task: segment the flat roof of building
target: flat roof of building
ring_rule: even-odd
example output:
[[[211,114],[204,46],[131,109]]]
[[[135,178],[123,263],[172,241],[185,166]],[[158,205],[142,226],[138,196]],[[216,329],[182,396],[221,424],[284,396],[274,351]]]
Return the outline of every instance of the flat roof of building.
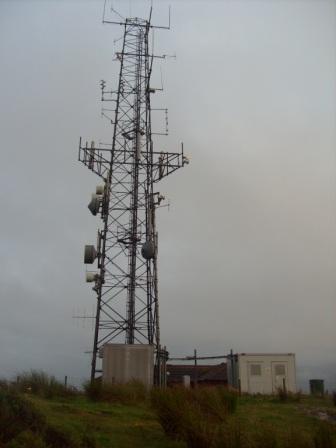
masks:
[[[295,356],[295,353],[236,353],[236,355],[243,356]]]

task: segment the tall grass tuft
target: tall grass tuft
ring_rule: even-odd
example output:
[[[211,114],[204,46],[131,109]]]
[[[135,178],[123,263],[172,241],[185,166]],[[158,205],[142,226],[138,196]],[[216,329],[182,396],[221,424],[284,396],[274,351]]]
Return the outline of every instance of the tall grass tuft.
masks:
[[[11,391],[0,390],[0,447],[4,446],[7,448],[95,448],[94,442],[87,434],[79,439],[74,439],[72,435],[68,432],[47,422],[46,418],[37,410],[31,402],[18,393]]]
[[[278,401],[283,402],[300,402],[302,399],[302,393],[303,392],[299,391],[295,393],[290,392],[285,389],[281,388],[278,388],[277,391],[277,397]]]
[[[44,429],[46,424],[45,419],[28,401],[16,394],[4,391],[0,391],[0,441],[6,443],[13,439],[20,433],[28,429],[34,432],[38,432]]]
[[[290,429],[287,435],[287,439],[285,442],[285,448],[313,448],[314,446],[313,440],[311,436],[307,434],[297,430],[297,428],[290,428]]]
[[[255,437],[255,447],[258,448],[278,448],[279,444],[278,443],[278,436],[275,431],[273,427],[268,425],[263,425],[260,429],[259,433]]]
[[[133,404],[138,403],[145,402],[148,396],[148,392],[144,384],[138,381],[132,381],[126,384],[112,384],[108,385],[102,384],[102,382],[98,380],[92,384],[88,382],[84,384],[84,390],[86,395],[90,400],[95,401],[103,401],[120,403],[125,404]]]
[[[54,376],[50,376],[46,373],[42,371],[34,370],[29,371],[31,372],[24,372],[17,376],[17,380],[16,383],[12,383],[11,388],[16,390],[22,393],[32,393],[40,396],[45,398],[64,397],[68,397],[72,396],[76,394],[73,389],[65,387],[62,383],[56,380]]]
[[[240,421],[232,419],[226,422],[218,428],[213,446],[213,448],[258,448],[256,444],[251,445],[250,441],[247,436],[246,432],[243,428]]]
[[[217,391],[221,398],[221,401],[226,408],[228,413],[232,414],[236,411],[238,404],[238,393],[228,389],[222,386],[218,386],[220,387],[217,387]]]
[[[42,437],[38,434],[36,434],[29,430],[26,430],[21,432],[9,442],[6,446],[8,448],[48,448],[47,444],[45,442]]]
[[[189,401],[189,391],[181,388],[177,388],[175,389],[169,389],[165,390],[157,389],[153,389],[151,393],[151,403],[157,414],[160,423],[167,435],[173,438],[179,438],[183,437],[183,419],[189,417],[185,409]]]
[[[236,395],[232,392],[222,390],[222,388],[205,388],[195,389],[176,388],[163,390],[154,389],[151,394],[151,403],[157,414],[160,423],[167,435],[175,439],[186,441],[188,447],[197,448],[206,448],[214,446],[219,426],[225,422],[229,414],[233,413],[236,408]]]
[[[277,396],[279,400],[279,401],[283,402],[287,402],[289,397],[289,396],[288,392],[286,388],[281,388],[280,386],[277,390]]]
[[[321,422],[317,431],[314,438],[314,448],[336,448],[336,444],[335,439],[331,430],[331,428],[329,424],[324,422]]]
[[[221,388],[209,388],[189,390],[182,388],[175,388],[166,390],[154,389],[151,394],[151,403],[158,417],[159,422],[167,435],[174,439],[185,442],[188,448],[336,448],[335,440],[335,430],[331,425],[325,422],[317,422],[317,431],[309,433],[296,428],[288,429],[288,434],[265,421],[259,420],[256,430],[251,430],[248,423],[234,414],[237,406],[237,396],[231,392]],[[289,394],[288,400],[297,401],[298,397],[294,394]]]

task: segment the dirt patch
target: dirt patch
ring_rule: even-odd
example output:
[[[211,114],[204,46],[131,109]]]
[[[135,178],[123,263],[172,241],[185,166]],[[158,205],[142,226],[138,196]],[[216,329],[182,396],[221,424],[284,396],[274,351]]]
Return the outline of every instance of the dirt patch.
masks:
[[[332,411],[324,409],[314,408],[316,409],[306,408],[301,408],[301,410],[307,414],[320,420],[321,421],[325,421],[334,424],[336,424],[336,413]]]

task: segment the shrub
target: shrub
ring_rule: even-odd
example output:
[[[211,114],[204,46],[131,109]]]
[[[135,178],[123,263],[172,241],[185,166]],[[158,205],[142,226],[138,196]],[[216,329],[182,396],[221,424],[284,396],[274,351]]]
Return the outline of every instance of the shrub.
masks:
[[[335,407],[336,405],[336,391],[333,391],[332,394],[332,400]]]

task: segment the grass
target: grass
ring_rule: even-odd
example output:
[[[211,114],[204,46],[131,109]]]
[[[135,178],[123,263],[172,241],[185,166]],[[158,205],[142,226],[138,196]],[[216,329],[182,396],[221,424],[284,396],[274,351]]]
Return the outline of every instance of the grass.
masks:
[[[263,437],[263,432],[272,432],[275,436],[277,443],[275,446],[279,447],[316,448],[336,448],[336,425],[321,422],[313,413],[318,410],[329,413],[332,408],[332,403],[331,399],[327,397],[325,399],[301,395],[299,402],[295,399],[284,402],[277,398],[273,397],[244,396],[240,398],[239,403],[235,419],[240,422],[241,427],[245,428],[246,436],[251,440],[256,440]],[[331,440],[327,444],[323,445],[320,439],[327,433]]]
[[[85,434],[79,434],[77,435],[61,426],[58,427],[48,420],[42,411],[29,400],[22,395],[15,392],[1,389],[0,392],[0,445],[9,448],[19,447],[25,448],[96,448],[93,438]]]
[[[305,397],[301,394],[289,395],[285,400],[283,396],[268,397],[262,396],[244,396],[239,398],[237,409],[233,408],[222,415],[218,413],[218,400],[213,398],[213,392],[208,391],[200,401],[199,396],[206,391],[189,392],[181,391],[154,392],[154,403],[159,419],[167,435],[178,440],[183,440],[188,448],[336,448],[336,425],[317,419],[319,414],[336,416],[331,399]],[[230,400],[229,395],[225,398]]]
[[[181,448],[185,446],[170,440],[165,436],[157,419],[154,413],[147,404],[140,404],[128,405],[116,403],[102,402],[95,402],[83,396],[79,396],[70,400],[60,399],[48,400],[34,396],[30,396],[30,399],[35,405],[46,417],[48,421],[56,427],[64,429],[78,435],[83,434],[87,434],[94,438],[97,447],[102,448],[142,447],[155,448]]]
[[[164,390],[154,389],[151,395],[151,402],[158,416],[160,422],[167,435],[174,439],[185,441],[188,447],[199,448],[206,448],[214,446],[219,426],[228,419],[229,415],[235,411],[237,402],[237,394],[228,391],[222,387],[210,388],[191,389],[177,388]]]
[[[150,401],[143,389],[136,384],[100,389],[97,399],[89,398],[83,393],[68,393],[44,377],[32,375],[38,385],[44,384],[45,388],[28,386],[22,394],[23,386],[6,382],[0,383],[0,448],[142,448],[336,448],[336,425],[320,421],[317,417],[322,413],[336,417],[336,412],[332,396],[312,397],[302,395],[290,396],[285,400],[279,396],[237,396],[219,388],[214,389],[153,391]],[[50,383],[54,387],[50,394]]]
[[[32,371],[20,375],[16,382],[0,381],[0,448],[65,448],[144,447],[153,448],[157,447],[170,448],[179,448],[180,444],[172,441],[166,437],[154,413],[150,408],[148,402],[148,393],[142,385],[134,382],[124,386],[95,387],[93,391],[86,386],[87,395],[67,389],[53,378],[41,372]],[[7,427],[9,431],[6,436],[2,437]]]
[[[127,404],[141,403],[145,402],[148,398],[148,391],[142,382],[134,381],[130,381],[129,383],[122,385],[118,384],[104,385],[99,381],[97,381],[92,384],[88,382],[84,384],[84,388],[86,396],[91,400],[96,401],[103,401]]]
[[[25,393],[29,392],[46,398],[61,397],[68,397],[76,395],[76,393],[72,388],[68,388],[63,384],[55,379],[55,377],[49,375],[42,371],[36,370],[32,370],[28,372],[23,372],[17,376],[16,381],[9,382],[5,381],[0,381],[0,389],[4,389],[21,393]]]

